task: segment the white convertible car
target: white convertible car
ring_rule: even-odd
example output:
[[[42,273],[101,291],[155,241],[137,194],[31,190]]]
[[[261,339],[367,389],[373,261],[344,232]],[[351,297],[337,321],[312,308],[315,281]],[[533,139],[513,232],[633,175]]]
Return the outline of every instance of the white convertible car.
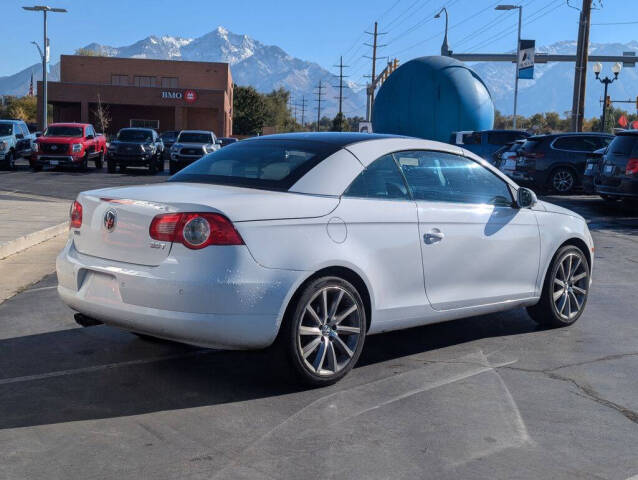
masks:
[[[230,349],[259,349],[275,344],[286,352],[292,365],[304,381],[317,385],[334,383],[355,365],[367,335],[525,306],[535,321],[552,327],[573,324],[585,309],[595,248],[585,220],[574,212],[537,200],[533,192],[519,186],[477,156],[455,146],[412,138],[380,135],[319,133],[274,135],[242,141],[208,155],[161,184],[94,190],[81,193],[72,206],[69,241],[57,259],[58,293],[69,306],[89,318],[137,333],[203,346]]]

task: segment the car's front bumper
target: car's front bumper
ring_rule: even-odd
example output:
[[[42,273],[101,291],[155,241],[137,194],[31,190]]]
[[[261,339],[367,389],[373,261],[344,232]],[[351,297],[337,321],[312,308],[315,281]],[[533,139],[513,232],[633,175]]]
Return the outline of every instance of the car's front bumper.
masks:
[[[93,257],[77,251],[71,238],[57,259],[58,292],[63,301],[76,311],[110,325],[145,334],[200,346],[230,349],[253,349],[267,347],[276,337],[286,304],[293,289],[300,280],[303,272],[265,268],[256,263],[245,246],[231,247],[209,247],[200,251],[190,251],[178,243],[172,246],[171,254],[159,266],[144,266]]]
[[[67,166],[71,165],[75,166],[79,165],[83,157],[79,155],[74,155],[68,154],[64,155],[46,154],[39,154],[32,156],[32,162],[37,165],[48,166]]]
[[[116,162],[118,164],[128,166],[145,166],[150,164],[153,160],[153,154],[148,153],[144,153],[128,154],[127,155],[110,152],[108,152],[107,159],[112,162]]]

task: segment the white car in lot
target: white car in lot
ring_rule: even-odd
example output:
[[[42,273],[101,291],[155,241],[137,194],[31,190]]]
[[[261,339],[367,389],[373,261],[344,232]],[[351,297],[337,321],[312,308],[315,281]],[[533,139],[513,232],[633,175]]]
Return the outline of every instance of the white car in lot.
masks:
[[[405,137],[377,135],[316,133],[275,135],[242,141],[207,155],[161,184],[95,190],[81,193],[72,206],[69,241],[57,259],[58,293],[69,306],[88,317],[141,334],[203,346],[233,349],[281,348],[303,380],[314,385],[331,384],[345,375],[356,363],[367,335],[525,306],[535,321],[552,326],[572,325],[583,312],[589,291],[594,245],[585,220],[574,212],[537,200],[533,192],[520,187],[482,159],[456,146]]]

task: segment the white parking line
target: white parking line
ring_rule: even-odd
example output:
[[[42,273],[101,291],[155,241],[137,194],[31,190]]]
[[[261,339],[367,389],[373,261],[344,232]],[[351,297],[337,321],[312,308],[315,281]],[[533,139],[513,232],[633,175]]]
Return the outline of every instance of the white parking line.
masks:
[[[20,293],[26,293],[42,291],[44,290],[57,289],[57,285],[53,286],[51,286],[34,288],[25,290],[22,292]]]
[[[0,379],[0,385],[11,384],[51,378],[78,374],[94,372],[117,368],[127,366],[148,364],[161,361],[192,357],[211,352],[212,350],[204,349],[188,353],[149,358],[109,364],[65,370],[51,372],[4,379]]]

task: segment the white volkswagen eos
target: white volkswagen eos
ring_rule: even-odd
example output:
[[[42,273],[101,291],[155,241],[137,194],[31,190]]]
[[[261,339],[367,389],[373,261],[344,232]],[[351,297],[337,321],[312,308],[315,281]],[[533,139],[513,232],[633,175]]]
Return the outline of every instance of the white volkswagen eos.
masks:
[[[260,349],[275,343],[286,351],[291,363],[304,381],[317,385],[333,383],[345,375],[357,361],[367,335],[525,306],[535,321],[550,326],[570,325],[580,317],[586,304],[593,260],[593,242],[584,218],[568,210],[541,201],[475,155],[452,145],[410,138],[373,134],[277,134],[243,141],[206,156],[161,184],[95,190],[81,193],[72,207],[69,241],[57,259],[58,291],[65,303],[85,316],[134,332],[202,346],[230,349]]]

